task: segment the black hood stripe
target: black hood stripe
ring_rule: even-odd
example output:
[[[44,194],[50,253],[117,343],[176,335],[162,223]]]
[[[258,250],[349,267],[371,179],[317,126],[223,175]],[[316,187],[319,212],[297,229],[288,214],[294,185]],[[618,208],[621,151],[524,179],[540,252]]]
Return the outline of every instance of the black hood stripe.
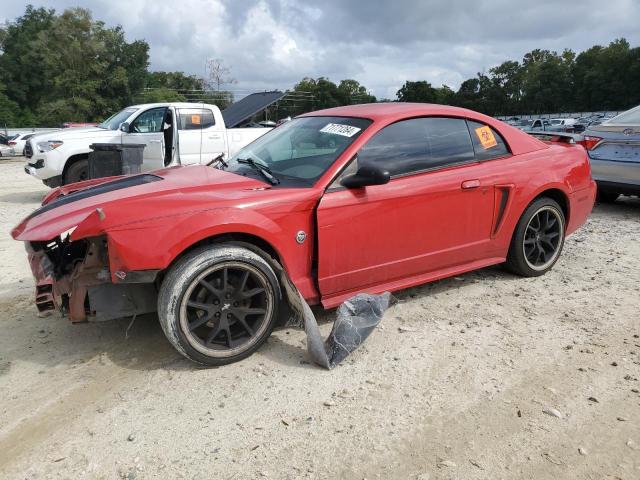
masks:
[[[62,196],[36,210],[26,218],[29,219],[60,206],[68,204],[77,201],[117,190],[145,184],[161,180],[163,178],[156,175],[148,174],[142,174],[127,177],[102,184]]]

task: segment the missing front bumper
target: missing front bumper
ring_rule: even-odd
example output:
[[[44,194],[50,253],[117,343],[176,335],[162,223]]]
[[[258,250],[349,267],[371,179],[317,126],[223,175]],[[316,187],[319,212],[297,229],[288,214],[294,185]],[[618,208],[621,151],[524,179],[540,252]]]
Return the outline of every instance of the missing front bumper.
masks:
[[[36,305],[39,315],[46,316],[57,310],[68,317],[72,323],[107,320],[155,312],[157,308],[157,290],[154,283],[112,283],[108,267],[108,259],[104,237],[86,240],[86,249],[75,250],[68,248],[70,243],[54,241],[43,244],[26,244],[31,268],[36,284]],[[145,274],[137,275],[132,271],[131,280],[155,279],[155,275]],[[71,256],[70,251],[76,254]]]

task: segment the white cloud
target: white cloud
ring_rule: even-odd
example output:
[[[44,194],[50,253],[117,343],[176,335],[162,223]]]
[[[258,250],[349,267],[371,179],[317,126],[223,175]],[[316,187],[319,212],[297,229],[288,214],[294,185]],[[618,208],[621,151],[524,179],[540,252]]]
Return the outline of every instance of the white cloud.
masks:
[[[355,78],[381,97],[392,98],[405,80],[425,79],[437,86],[444,83],[456,88],[460,82],[505,60],[520,60],[523,54],[535,48],[583,50],[596,43],[604,44],[623,35],[635,46],[640,42],[637,20],[640,16],[640,2],[633,0],[610,0],[604,5],[599,0],[585,0],[567,7],[554,0],[541,0],[531,3],[496,0],[489,2],[410,0],[390,2],[383,0],[356,1],[328,0],[312,5],[292,0],[185,0],[168,3],[151,0],[90,0],[81,3],[93,11],[94,17],[110,25],[122,24],[129,40],[144,39],[151,45],[151,68],[155,70],[181,70],[191,74],[203,75],[206,58],[223,58],[238,80],[237,89],[256,90],[290,87],[304,76],[326,76],[336,81],[346,78]],[[24,3],[13,0],[4,0],[0,20],[14,18],[24,12]],[[59,9],[79,5],[75,0],[41,1],[42,6]]]

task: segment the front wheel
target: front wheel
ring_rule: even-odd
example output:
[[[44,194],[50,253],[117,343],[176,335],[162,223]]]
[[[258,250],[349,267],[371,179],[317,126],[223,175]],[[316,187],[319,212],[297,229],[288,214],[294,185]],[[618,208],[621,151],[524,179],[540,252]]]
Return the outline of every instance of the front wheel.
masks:
[[[89,178],[89,167],[88,160],[83,159],[76,161],[70,165],[64,175],[64,184],[70,184],[90,179]]]
[[[197,249],[177,261],[162,282],[158,300],[158,312],[161,325],[167,338],[180,353],[194,362],[214,366],[219,366],[238,361],[252,354],[265,342],[275,326],[282,297],[276,276],[268,262],[255,252],[238,246],[220,244]]]
[[[559,257],[563,247],[565,232],[565,218],[562,210],[558,203],[552,199],[544,197],[536,200],[525,210],[516,227],[509,251],[506,264],[507,268],[517,274],[527,277],[533,277],[542,275],[551,269]]]

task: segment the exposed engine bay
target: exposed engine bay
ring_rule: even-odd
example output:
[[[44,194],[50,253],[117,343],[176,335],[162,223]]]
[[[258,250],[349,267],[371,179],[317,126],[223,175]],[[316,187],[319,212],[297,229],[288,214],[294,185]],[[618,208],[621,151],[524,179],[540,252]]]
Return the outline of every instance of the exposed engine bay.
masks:
[[[120,284],[111,283],[106,237],[99,237],[70,241],[68,234],[47,242],[25,242],[32,272],[36,280],[36,305],[41,315],[47,315],[58,309],[74,323],[92,320],[101,321],[147,313],[156,311],[157,291],[154,283],[135,283],[135,280]]]

